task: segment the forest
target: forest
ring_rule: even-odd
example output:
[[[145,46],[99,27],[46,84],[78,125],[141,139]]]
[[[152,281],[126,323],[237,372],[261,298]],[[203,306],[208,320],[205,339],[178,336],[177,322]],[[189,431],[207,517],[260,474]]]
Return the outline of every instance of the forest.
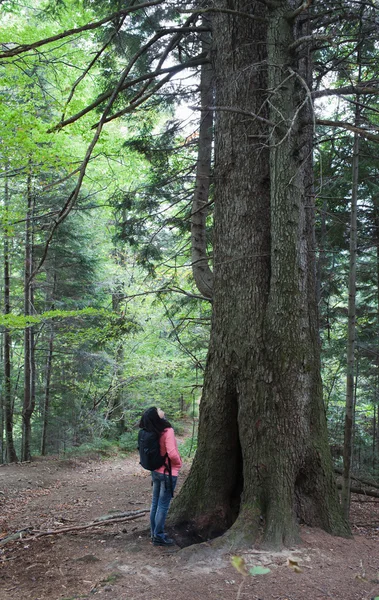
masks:
[[[179,431],[184,416],[193,420],[191,447],[197,450],[189,476],[174,503],[171,518],[176,527],[206,539],[221,535],[253,541],[262,535],[268,546],[290,545],[298,539],[298,522],[348,536],[352,478],[379,481],[379,127],[377,38],[379,17],[377,1],[208,0],[29,0],[0,0],[0,132],[1,388],[1,463],[26,462],[39,455],[76,456],[92,449],[135,451],[139,416],[147,406],[161,406]],[[341,500],[335,485],[335,468],[342,473]]]

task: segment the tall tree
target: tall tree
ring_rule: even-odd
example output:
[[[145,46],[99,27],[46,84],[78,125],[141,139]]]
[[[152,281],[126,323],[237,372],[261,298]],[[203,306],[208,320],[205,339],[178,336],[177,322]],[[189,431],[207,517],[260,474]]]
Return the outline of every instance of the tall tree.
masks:
[[[265,9],[260,2],[252,3],[236,0],[231,15],[229,2],[214,2],[212,58],[215,72],[215,208],[213,313],[211,335],[200,414],[198,448],[192,469],[173,508],[172,523],[194,529],[205,537],[228,530],[235,539],[257,539],[263,517],[265,542],[272,546],[290,544],[297,539],[297,519],[334,533],[347,534],[348,527],[341,514],[328,445],[321,386],[315,280],[311,146],[312,142],[312,111],[309,103],[311,74],[309,56],[300,57],[294,51],[298,39],[306,35],[308,17],[290,1],[282,0]]]

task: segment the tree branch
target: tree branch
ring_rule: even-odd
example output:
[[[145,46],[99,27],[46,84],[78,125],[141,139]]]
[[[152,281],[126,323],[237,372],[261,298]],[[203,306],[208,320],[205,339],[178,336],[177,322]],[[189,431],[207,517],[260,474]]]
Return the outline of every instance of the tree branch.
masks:
[[[178,11],[181,13],[186,13],[190,12],[197,15],[209,13],[222,13],[229,14],[246,18],[253,19],[253,20],[266,23],[267,19],[263,17],[252,14],[234,10],[230,9],[212,8],[205,8],[203,9],[189,10],[183,9]],[[264,4],[270,5],[270,2],[264,2]]]
[[[113,39],[119,32],[122,26],[125,21],[126,15],[121,19],[116,29],[111,36],[103,46],[97,53],[80,77],[75,81],[73,85],[68,98],[65,104],[62,114],[60,123],[64,121],[66,111],[74,95],[76,89],[80,82],[84,79],[91,69],[96,63]]]
[[[308,35],[297,39],[294,43],[289,46],[289,51],[293,51],[301,45],[305,43],[312,42],[320,41],[324,42],[326,41],[330,41],[334,38],[332,36],[328,35],[316,34],[312,34],[314,35]]]
[[[319,125],[333,127],[342,128],[355,133],[372,141],[379,142],[379,134],[374,134],[360,127],[358,127],[346,122],[329,120],[316,119],[316,124]]]
[[[256,119],[269,125],[274,126],[273,122],[258,115],[254,113],[237,108],[233,107],[221,106],[203,106],[199,107],[195,106],[189,106],[190,109],[198,111],[222,111],[234,113],[244,115]]]
[[[351,475],[351,479],[352,479],[361,483],[365,485],[366,486],[371,487],[375,489],[379,489],[379,484],[371,481],[367,479]],[[342,475],[343,473],[342,469],[336,468],[334,468],[334,470],[337,474]]]
[[[296,18],[299,15],[310,7],[312,3],[312,0],[305,0],[296,10],[286,16],[287,20],[292,20]]]
[[[366,84],[364,85],[354,86],[354,85],[342,87],[342,88],[329,89],[314,91],[312,93],[312,98],[319,98],[336,95],[348,95],[352,94],[357,95],[377,95],[379,92],[379,87],[370,87]],[[373,80],[375,81],[370,82],[370,85],[378,84],[378,80]]]
[[[151,80],[161,75],[168,73],[176,74],[176,73],[186,69],[195,67],[200,65],[207,61],[203,54],[198,56],[184,63],[170,67],[154,71],[154,72],[145,74],[124,84],[119,91],[122,92],[131,87],[146,80]],[[62,121],[52,128],[48,130],[48,133],[52,133],[59,130],[68,125],[73,123],[93,110],[112,95],[111,90],[99,96],[96,100],[76,114]]]

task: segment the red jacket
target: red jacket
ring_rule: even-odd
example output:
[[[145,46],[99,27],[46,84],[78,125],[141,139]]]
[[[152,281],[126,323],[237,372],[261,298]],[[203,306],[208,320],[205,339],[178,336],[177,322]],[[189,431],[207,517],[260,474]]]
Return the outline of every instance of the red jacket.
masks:
[[[172,476],[177,476],[182,465],[182,461],[179,453],[175,436],[173,428],[166,428],[163,432],[160,438],[160,449],[161,455],[165,455],[167,453],[171,461]],[[163,466],[155,470],[160,473],[165,473],[165,467]]]

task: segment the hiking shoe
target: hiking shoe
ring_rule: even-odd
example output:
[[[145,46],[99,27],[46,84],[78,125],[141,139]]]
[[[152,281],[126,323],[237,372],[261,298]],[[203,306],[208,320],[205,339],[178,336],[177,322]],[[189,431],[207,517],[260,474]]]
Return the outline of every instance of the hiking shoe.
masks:
[[[166,537],[164,538],[153,538],[153,545],[158,546],[171,546],[175,544],[175,542],[173,539]]]

